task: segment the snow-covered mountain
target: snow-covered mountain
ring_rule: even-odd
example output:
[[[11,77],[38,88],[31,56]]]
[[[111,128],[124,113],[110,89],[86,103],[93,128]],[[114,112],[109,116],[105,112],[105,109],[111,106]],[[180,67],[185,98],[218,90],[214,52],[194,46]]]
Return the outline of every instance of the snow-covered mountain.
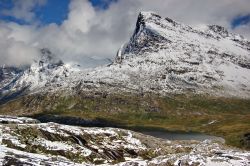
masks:
[[[28,87],[32,89],[36,89],[41,88],[45,86],[47,86],[47,84],[56,82],[63,81],[64,78],[68,76],[69,72],[67,65],[66,65],[59,59],[54,55],[47,49],[41,49],[41,55],[40,59],[36,61],[26,70],[22,73],[21,78],[17,81],[16,81],[14,86],[18,85],[20,87]]]
[[[63,79],[68,76],[69,71],[66,65],[54,55],[47,49],[41,49],[41,55],[39,60],[34,60],[34,63],[29,67],[28,67],[24,70],[22,70],[18,68],[8,67],[2,68],[3,73],[8,69],[3,76],[4,76],[1,80],[1,85],[0,96],[2,96],[2,100],[15,97],[20,95],[26,92],[30,92],[32,91],[41,89],[51,83],[52,84],[56,82],[61,81],[63,82]]]
[[[200,93],[213,93],[213,95],[250,97],[250,41],[239,35],[232,34],[221,26],[213,25],[200,28],[194,28],[177,22],[169,18],[164,18],[152,12],[141,12],[138,17],[135,30],[129,42],[125,44],[120,48],[114,61],[111,65],[98,67],[93,69],[80,70],[75,66],[70,65],[56,59],[54,55],[47,49],[40,50],[42,55],[41,60],[37,61],[26,70],[15,75],[16,77],[2,86],[0,92],[2,100],[14,95],[14,96],[26,93],[68,91],[72,93],[76,91],[106,91],[110,92],[125,91],[140,93],[150,92],[163,94],[170,93],[183,93],[187,92]]]

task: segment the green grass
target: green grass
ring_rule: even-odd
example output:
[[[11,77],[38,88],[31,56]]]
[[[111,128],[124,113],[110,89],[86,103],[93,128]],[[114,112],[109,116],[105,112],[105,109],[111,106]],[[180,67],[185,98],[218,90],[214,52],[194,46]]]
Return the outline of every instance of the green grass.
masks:
[[[39,115],[48,114],[75,117],[79,117],[85,119],[102,119],[114,124],[132,128],[134,127],[141,126],[147,128],[154,127],[174,131],[192,131],[215,135],[225,138],[227,144],[241,148],[250,149],[249,144],[247,147],[241,140],[243,139],[243,135],[250,132],[250,100],[245,99],[227,98],[212,97],[203,95],[171,95],[166,97],[162,97],[155,95],[146,94],[144,97],[131,94],[114,94],[106,96],[100,95],[87,95],[62,97],[46,96],[28,96],[20,100],[10,102],[4,105],[0,106],[0,114],[8,113],[26,115]],[[217,122],[209,125],[207,124],[215,119]],[[30,105],[26,105],[28,101]]]

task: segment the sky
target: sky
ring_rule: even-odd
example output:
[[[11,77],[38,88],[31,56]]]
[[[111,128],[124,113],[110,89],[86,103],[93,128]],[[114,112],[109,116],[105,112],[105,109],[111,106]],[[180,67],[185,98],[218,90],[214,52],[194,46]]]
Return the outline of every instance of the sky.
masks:
[[[226,27],[230,32],[241,34],[250,40],[250,0],[0,0],[0,65],[21,66],[30,64],[39,57],[39,50],[42,48],[49,48],[53,53],[64,61],[70,63],[79,63],[84,67],[90,67],[99,65],[115,57],[116,53],[120,46],[128,41],[134,30],[137,17],[140,11],[152,11],[159,14],[164,17],[168,17],[180,22],[193,26],[200,26],[214,24],[220,25]]]

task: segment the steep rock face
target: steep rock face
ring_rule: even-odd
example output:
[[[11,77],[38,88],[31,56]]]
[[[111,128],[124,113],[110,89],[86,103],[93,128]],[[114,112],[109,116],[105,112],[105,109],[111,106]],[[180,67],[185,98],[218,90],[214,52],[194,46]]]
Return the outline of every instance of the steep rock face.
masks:
[[[124,54],[143,54],[147,52],[156,52],[160,50],[161,49],[166,48],[167,44],[171,42],[171,41],[160,34],[149,26],[148,25],[149,22],[153,22],[154,24],[161,25],[161,16],[151,13],[146,13],[144,12],[139,14],[138,19],[136,25],[135,31],[133,35],[130,40],[129,44],[127,45],[125,49]]]
[[[245,39],[241,36],[230,33],[223,27],[216,25],[210,25],[206,27],[196,29],[186,25],[177,22],[169,18],[163,18],[155,13],[149,12],[141,12],[138,17],[135,30],[133,35],[130,40],[125,49],[124,54],[140,54],[152,52],[161,50],[165,48],[170,49],[166,45],[172,46],[171,43],[177,43],[181,45],[189,44],[194,43],[198,46],[202,47],[204,43],[209,45],[206,47],[212,47],[215,45],[216,48],[221,49],[222,47],[226,47],[226,43],[223,43],[223,39],[233,41],[233,43],[228,43],[228,45],[232,44],[249,51],[250,42]],[[236,50],[229,49],[228,51],[236,53]],[[241,51],[239,48],[237,53],[242,53]],[[216,39],[216,41],[210,40],[208,39]],[[221,42],[221,45],[217,44]],[[244,58],[244,54],[242,55]],[[220,51],[226,51],[225,50]]]

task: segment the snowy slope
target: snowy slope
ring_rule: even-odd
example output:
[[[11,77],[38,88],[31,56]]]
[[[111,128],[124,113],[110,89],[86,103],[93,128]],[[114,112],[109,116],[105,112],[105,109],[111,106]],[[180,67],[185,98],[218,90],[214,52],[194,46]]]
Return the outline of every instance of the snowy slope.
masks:
[[[15,79],[17,76],[18,75],[24,71],[22,70],[25,70],[25,68],[23,69],[14,67],[6,67],[5,65],[1,67],[0,70],[0,88],[2,88],[8,84],[10,82],[15,81]]]
[[[250,90],[250,42],[245,39],[241,36],[229,33],[225,28],[216,25],[204,27],[199,29],[195,29],[185,25],[176,22],[168,18],[163,18],[153,13],[147,12],[141,12],[138,18],[135,31],[129,42],[121,48],[118,52],[115,63],[109,67],[97,69],[82,77],[86,79],[93,80],[99,79],[110,84],[115,83],[131,89],[136,89],[140,91],[150,91],[158,93],[171,93],[175,92],[180,93],[188,91],[199,93],[200,92],[214,92],[221,95],[244,96],[249,98]]]
[[[110,92],[127,91],[139,93],[151,92],[163,94],[170,93],[184,93],[188,92],[199,93],[211,93],[215,95],[246,97],[250,97],[250,42],[241,36],[230,33],[224,28],[216,25],[208,26],[200,28],[194,28],[174,21],[168,18],[164,18],[151,12],[141,12],[138,17],[135,30],[129,42],[122,46],[119,50],[115,59],[114,63],[108,66],[103,66],[92,69],[80,70],[74,66],[53,60],[54,56],[49,50],[43,49],[42,54],[46,58],[36,62],[29,69],[18,75],[16,81],[5,86],[0,90],[2,98],[21,91],[25,88],[25,93],[42,92],[49,92],[68,91],[72,93],[83,91],[106,91]]]
[[[69,72],[66,65],[60,60],[55,57],[48,49],[42,49],[41,52],[41,59],[40,59],[31,65],[29,69],[24,72],[21,77],[16,83],[17,84],[24,86],[30,86],[30,88],[41,88],[45,86],[49,83],[51,83],[56,82],[60,80],[63,81],[63,78],[67,77],[69,73]]]
[[[25,70],[16,74],[12,76],[12,79],[8,79],[2,80],[6,83],[1,87],[0,94],[2,94],[3,98],[6,96],[15,97],[19,95],[43,89],[50,86],[50,85],[55,86],[60,86],[60,84],[57,84],[58,82],[63,83],[66,77],[68,77],[71,72],[73,72],[69,66],[70,65],[65,64],[48,50],[49,49],[41,49],[41,54],[40,59],[35,60],[33,64]]]

